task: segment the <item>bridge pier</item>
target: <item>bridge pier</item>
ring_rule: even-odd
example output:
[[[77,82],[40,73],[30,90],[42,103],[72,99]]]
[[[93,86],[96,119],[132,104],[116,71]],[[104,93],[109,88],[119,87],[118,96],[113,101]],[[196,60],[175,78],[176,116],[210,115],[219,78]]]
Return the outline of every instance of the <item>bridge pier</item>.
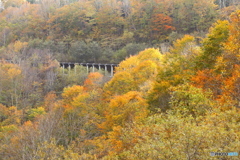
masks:
[[[76,65],[80,65],[78,63],[74,63],[74,72],[76,76]]]
[[[98,70],[101,70],[100,64],[98,64]]]
[[[70,63],[68,63],[68,70],[70,73],[71,68]]]
[[[113,77],[113,65],[111,63],[111,72],[110,77]]]
[[[106,77],[107,74],[107,65],[105,63],[104,67],[105,65],[105,72],[104,73]]]
[[[63,71],[63,75],[64,73],[65,67],[63,63],[62,67],[63,67],[62,73]]]
[[[95,68],[94,67],[94,62],[92,65],[92,72],[96,71],[94,70]]]
[[[89,73],[88,63],[86,64],[87,68],[87,73]]]

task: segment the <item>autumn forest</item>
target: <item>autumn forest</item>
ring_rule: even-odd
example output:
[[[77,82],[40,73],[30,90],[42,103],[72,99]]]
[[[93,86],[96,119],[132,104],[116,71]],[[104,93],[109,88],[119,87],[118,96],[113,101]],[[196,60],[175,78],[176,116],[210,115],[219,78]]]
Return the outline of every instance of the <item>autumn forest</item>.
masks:
[[[210,152],[240,152],[240,0],[235,0],[0,0],[0,160],[136,160],[204,160],[225,159],[238,160],[240,156],[210,156]],[[73,68],[66,68],[60,67],[60,62],[97,63],[111,63],[118,64],[112,77],[98,67],[93,72],[84,66],[78,65]]]

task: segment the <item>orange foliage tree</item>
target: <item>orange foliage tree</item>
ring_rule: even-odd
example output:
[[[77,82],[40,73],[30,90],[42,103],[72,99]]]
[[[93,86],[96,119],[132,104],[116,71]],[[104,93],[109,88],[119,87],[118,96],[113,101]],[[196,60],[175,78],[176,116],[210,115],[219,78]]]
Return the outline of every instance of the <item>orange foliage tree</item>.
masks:
[[[94,73],[90,73],[88,76],[88,77],[84,82],[84,86],[86,90],[91,90],[99,88],[101,88],[101,86],[103,83],[103,75],[97,72],[92,72]]]
[[[140,92],[132,91],[120,96],[117,96],[110,101],[108,108],[106,108],[105,115],[106,121],[102,123],[102,124],[98,126],[105,131],[110,131],[112,130],[114,126],[121,126],[123,127],[129,124],[133,124],[133,123],[141,121],[147,114],[148,113],[146,100],[142,98],[142,96]]]
[[[219,98],[220,102],[224,103],[230,101],[231,101],[232,106],[239,107],[240,107],[240,74],[240,65],[235,65],[233,69],[233,71],[230,77],[226,78],[223,82],[223,85],[221,86],[222,92],[222,96]]]
[[[151,19],[151,25],[150,27],[152,31],[151,32],[153,37],[159,40],[160,39],[166,37],[166,35],[170,33],[171,31],[175,30],[175,28],[172,24],[172,20],[171,17],[168,16],[164,14],[158,13],[156,14],[154,14]]]
[[[219,95],[223,94],[222,93],[221,87],[223,83],[223,77],[219,74],[218,74],[213,70],[206,69],[204,70],[198,71],[196,75],[191,78],[192,83],[197,87],[202,88],[205,90],[210,89],[215,97],[216,99]]]
[[[240,11],[235,11],[230,17],[230,23],[225,21],[221,22],[219,20],[218,24],[215,24],[215,28],[210,29],[211,33],[207,36],[209,36],[204,42],[204,53],[209,56],[214,55],[214,57],[206,57],[207,61],[211,60],[212,64],[210,63],[213,69],[207,69],[198,71],[196,75],[192,77],[192,81],[195,86],[205,89],[209,89],[213,91],[214,97],[221,102],[222,106],[226,106],[228,104],[228,108],[234,106],[239,106],[239,77],[240,77],[239,73],[240,51],[239,53],[240,47],[239,38],[240,34],[239,30],[240,24]],[[214,44],[218,42],[220,43],[218,45],[214,45]],[[229,31],[228,31],[226,27],[229,27]]]

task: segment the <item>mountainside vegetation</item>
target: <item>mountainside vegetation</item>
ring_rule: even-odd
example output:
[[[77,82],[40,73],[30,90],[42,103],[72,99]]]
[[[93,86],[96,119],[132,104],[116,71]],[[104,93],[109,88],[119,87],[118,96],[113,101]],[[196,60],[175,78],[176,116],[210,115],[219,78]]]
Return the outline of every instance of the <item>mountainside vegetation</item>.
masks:
[[[240,29],[240,0],[234,0],[58,0],[1,0],[0,6],[0,159],[9,160],[62,159],[71,160],[94,160],[98,159],[109,160],[135,160],[216,159],[239,159],[239,156],[226,156],[216,157],[210,156],[210,152],[240,152]],[[73,68],[60,68],[59,62],[104,63],[119,63],[115,69],[113,77],[109,77],[100,69],[95,68],[95,72],[87,72],[92,69],[77,65]]]

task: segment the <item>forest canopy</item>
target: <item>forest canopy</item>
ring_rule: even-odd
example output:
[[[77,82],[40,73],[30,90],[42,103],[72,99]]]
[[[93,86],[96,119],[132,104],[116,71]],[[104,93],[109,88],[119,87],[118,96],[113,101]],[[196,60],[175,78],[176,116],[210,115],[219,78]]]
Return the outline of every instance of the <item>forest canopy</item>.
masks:
[[[78,160],[115,159],[119,160],[170,159],[203,159],[230,158],[226,156],[214,157],[210,156],[210,152],[235,152],[240,154],[240,42],[240,13],[238,0],[104,0],[1,0],[0,5],[0,144],[0,159],[7,160],[64,159]],[[67,68],[60,67],[60,61],[68,62],[91,63],[118,63],[114,70],[113,78],[99,68],[95,68],[95,72],[90,68],[79,65]],[[239,159],[239,156],[232,156],[231,159]]]

